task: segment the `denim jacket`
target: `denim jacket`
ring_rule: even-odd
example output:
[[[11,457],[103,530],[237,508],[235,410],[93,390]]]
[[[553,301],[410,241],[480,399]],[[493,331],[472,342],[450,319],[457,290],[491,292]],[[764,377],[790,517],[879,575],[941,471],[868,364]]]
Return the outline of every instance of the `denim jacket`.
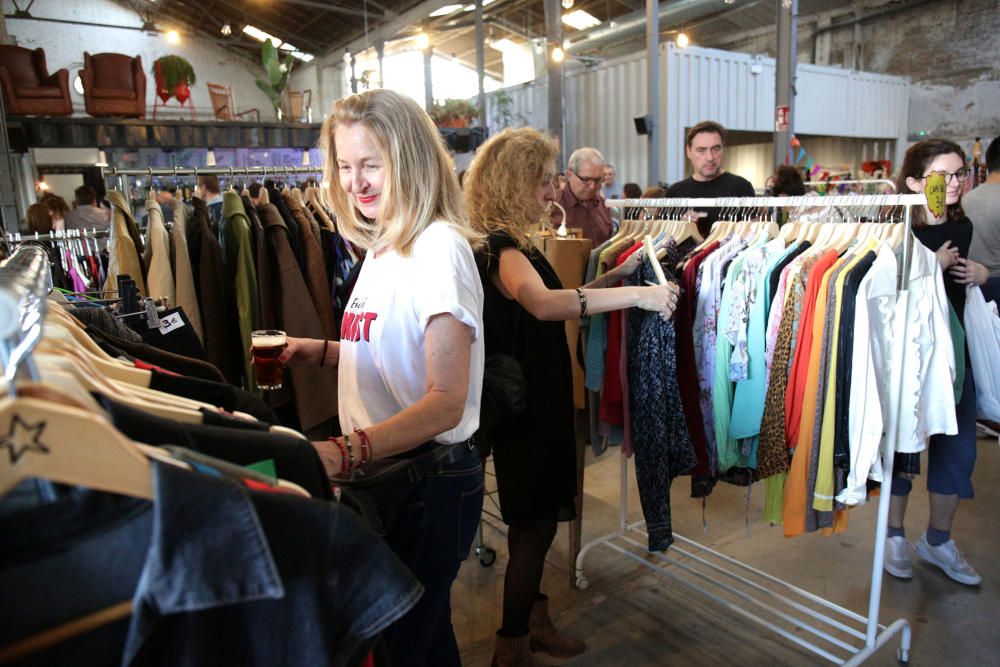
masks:
[[[131,665],[344,665],[356,662],[369,650],[374,636],[410,609],[422,595],[422,588],[396,556],[354,514],[331,503],[278,494],[249,492],[231,481],[197,474],[153,462],[155,502],[90,492],[75,493],[54,503],[0,519],[0,585],[15,603],[0,606],[0,646],[132,597],[132,617],[125,623],[118,623],[26,657],[20,664]]]

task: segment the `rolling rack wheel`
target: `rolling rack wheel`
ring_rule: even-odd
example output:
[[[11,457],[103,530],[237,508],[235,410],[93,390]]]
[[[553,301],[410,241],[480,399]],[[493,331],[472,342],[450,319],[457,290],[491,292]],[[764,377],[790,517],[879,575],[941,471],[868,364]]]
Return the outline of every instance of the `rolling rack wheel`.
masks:
[[[495,563],[497,556],[496,550],[485,545],[483,534],[482,523],[481,521],[477,529],[474,547],[475,551],[480,563],[484,567],[490,567]]]

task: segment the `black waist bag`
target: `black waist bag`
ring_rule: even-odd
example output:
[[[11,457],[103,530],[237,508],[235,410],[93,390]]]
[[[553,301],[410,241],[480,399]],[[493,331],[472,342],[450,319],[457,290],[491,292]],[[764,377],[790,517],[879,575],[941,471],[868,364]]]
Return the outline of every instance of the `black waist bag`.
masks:
[[[372,461],[354,471],[352,478],[332,478],[332,483],[339,488],[341,503],[354,509],[376,533],[383,537],[393,528],[400,509],[427,474],[463,459],[475,450],[472,439],[454,444],[441,444],[433,442],[422,445],[408,458],[389,458]]]

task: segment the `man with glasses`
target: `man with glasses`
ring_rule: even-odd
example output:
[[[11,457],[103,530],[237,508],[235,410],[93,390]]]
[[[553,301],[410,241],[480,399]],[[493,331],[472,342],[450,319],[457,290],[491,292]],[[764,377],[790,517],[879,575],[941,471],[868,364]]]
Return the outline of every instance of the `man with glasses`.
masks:
[[[595,148],[584,147],[576,150],[571,155],[568,162],[566,187],[556,193],[555,201],[565,210],[567,227],[581,229],[584,237],[592,240],[595,248],[609,238],[612,228],[612,221],[610,211],[604,204],[601,189],[604,179],[604,159],[601,153]],[[551,212],[551,221],[554,227],[562,223],[562,212],[553,205]]]
[[[966,214],[973,224],[973,236],[969,254],[969,258],[986,266],[989,272],[989,279],[981,288],[985,299],[1000,302],[1000,136],[992,140],[985,153],[984,165],[988,175],[985,182],[967,193],[961,201]]]
[[[692,166],[693,175],[674,184],[667,189],[667,197],[702,198],[731,197],[751,197],[755,195],[753,185],[746,179],[726,171],[722,168],[726,130],[722,125],[713,121],[702,121],[689,129],[686,138],[686,155]],[[701,208],[687,212],[689,219],[698,223],[699,230],[703,236],[708,234],[713,223],[718,219],[719,209]]]

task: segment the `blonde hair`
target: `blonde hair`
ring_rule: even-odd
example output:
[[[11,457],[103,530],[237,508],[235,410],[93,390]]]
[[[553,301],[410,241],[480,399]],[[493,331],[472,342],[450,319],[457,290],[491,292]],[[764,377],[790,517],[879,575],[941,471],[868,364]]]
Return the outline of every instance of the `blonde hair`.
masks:
[[[475,246],[482,240],[469,226],[462,203],[461,193],[452,162],[441,135],[429,117],[414,101],[391,90],[376,89],[337,100],[323,128],[320,143],[326,154],[325,179],[328,184],[323,193],[337,217],[338,231],[350,241],[371,251],[391,249],[408,256],[417,237],[434,221],[442,221],[452,226]],[[335,134],[337,127],[361,124],[370,131],[385,166],[386,176],[381,193],[379,210],[375,221],[366,220],[355,207],[339,183]]]
[[[466,204],[472,228],[484,234],[502,232],[513,238],[522,250],[531,247],[529,228],[540,221],[536,216],[536,192],[547,165],[554,162],[559,150],[551,138],[532,128],[504,129],[479,148],[464,178]]]

